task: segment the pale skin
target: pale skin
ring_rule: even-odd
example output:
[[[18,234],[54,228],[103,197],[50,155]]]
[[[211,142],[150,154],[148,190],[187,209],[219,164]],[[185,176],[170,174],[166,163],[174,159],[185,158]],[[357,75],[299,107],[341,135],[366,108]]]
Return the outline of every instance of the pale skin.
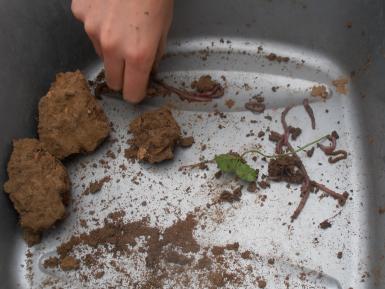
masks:
[[[72,0],[72,10],[75,17],[84,23],[85,30],[92,42],[97,53],[104,61],[107,85],[112,89],[118,91],[122,90],[124,100],[133,103],[138,103],[144,99],[149,77],[152,70],[159,62],[165,50],[168,32],[172,21],[173,9],[173,0]]]

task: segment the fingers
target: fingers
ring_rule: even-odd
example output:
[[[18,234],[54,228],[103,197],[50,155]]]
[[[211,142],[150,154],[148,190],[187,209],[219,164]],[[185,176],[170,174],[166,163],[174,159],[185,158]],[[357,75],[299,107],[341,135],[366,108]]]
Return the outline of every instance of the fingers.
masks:
[[[163,35],[162,35],[156,55],[154,64],[152,70],[154,72],[156,71],[165,52],[167,44],[167,33]]]
[[[128,62],[126,60],[125,66],[124,77],[123,98],[127,101],[133,103],[138,103],[144,99],[147,88],[150,73],[150,69],[141,71],[137,69]]]
[[[119,58],[116,54],[112,53],[109,54],[104,54],[104,61],[106,77],[106,80],[109,87],[114,90],[117,91],[121,90],[123,86],[124,68],[125,64],[123,58]]]

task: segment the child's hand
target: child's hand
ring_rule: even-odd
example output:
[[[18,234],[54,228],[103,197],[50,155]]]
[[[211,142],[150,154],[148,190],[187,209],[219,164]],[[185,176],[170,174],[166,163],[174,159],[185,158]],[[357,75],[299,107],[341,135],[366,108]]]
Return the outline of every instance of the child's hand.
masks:
[[[172,21],[173,5],[173,0],[72,0],[72,10],[76,18],[83,22],[87,33],[91,39],[98,54],[104,60],[107,84],[114,90],[123,90],[124,99],[135,104],[144,99],[150,73],[154,65],[158,63],[165,49],[168,31]]]

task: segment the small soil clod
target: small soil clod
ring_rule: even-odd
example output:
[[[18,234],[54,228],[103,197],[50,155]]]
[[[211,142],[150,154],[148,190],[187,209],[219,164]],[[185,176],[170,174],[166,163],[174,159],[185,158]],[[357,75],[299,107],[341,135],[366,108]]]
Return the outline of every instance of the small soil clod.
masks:
[[[133,139],[130,141],[131,147],[125,151],[126,158],[135,159],[151,163],[158,163],[167,160],[171,160],[174,156],[173,152],[176,145],[180,145],[187,148],[193,141],[193,139],[183,139],[181,136],[181,131],[170,110],[166,108],[162,108],[152,111],[146,112],[133,120],[130,124],[130,131],[133,135]]]

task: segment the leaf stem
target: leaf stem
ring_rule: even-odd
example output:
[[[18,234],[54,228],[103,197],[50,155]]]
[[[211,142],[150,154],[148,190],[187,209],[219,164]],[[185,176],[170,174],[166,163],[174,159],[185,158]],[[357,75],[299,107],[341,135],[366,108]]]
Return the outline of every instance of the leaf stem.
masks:
[[[317,139],[314,141],[296,149],[296,150],[289,152],[281,154],[268,155],[262,151],[257,149],[248,150],[241,155],[242,158],[251,153],[256,153],[266,158],[276,158],[289,155],[293,155],[294,154],[302,151],[309,147],[322,141],[328,137],[328,135],[326,135],[322,137]]]

